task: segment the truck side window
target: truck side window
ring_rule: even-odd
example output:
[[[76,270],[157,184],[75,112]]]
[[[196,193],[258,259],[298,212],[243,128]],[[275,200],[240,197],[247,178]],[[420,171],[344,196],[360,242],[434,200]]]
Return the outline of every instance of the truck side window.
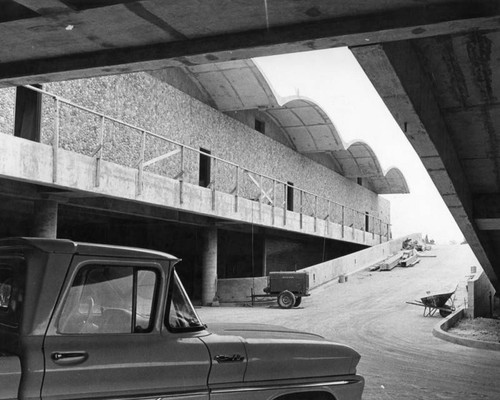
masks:
[[[58,332],[68,334],[81,334],[136,333],[149,332],[153,329],[154,315],[154,303],[159,281],[158,273],[151,269],[123,266],[88,265],[79,270],[70,289],[58,322]]]
[[[204,329],[205,327],[200,320],[185,291],[177,274],[174,270],[171,276],[168,300],[168,312],[165,316],[165,324],[170,331],[175,332],[196,331]]]

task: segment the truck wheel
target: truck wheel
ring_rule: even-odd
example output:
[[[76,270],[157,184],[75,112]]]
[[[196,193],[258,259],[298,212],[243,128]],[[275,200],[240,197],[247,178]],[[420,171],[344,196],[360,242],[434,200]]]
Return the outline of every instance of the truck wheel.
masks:
[[[277,300],[279,307],[287,309],[292,308],[294,305],[296,300],[294,294],[291,292],[287,290],[283,291],[279,295]]]
[[[294,307],[298,307],[301,303],[302,298],[301,296],[297,296],[295,300]]]

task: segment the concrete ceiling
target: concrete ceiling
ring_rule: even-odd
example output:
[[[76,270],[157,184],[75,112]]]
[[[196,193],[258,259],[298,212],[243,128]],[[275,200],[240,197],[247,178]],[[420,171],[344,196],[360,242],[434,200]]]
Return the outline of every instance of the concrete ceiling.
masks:
[[[13,85],[164,68],[168,66],[190,66],[216,62],[246,59],[259,56],[344,46],[349,47],[450,34],[459,32],[498,28],[498,2],[490,0],[390,0],[377,1],[357,0],[344,1],[336,0],[226,0],[214,1],[192,0],[153,0],[145,1],[123,0],[1,0],[2,12],[0,16],[0,84]]]
[[[283,0],[279,1],[231,0],[212,2],[197,0],[146,1],[108,0],[2,0],[0,18],[0,87],[178,66],[189,66],[247,59],[259,56],[349,46],[372,81],[414,147],[493,284],[500,290],[500,232],[499,133],[500,5],[499,0],[396,0],[378,1],[356,0]]]

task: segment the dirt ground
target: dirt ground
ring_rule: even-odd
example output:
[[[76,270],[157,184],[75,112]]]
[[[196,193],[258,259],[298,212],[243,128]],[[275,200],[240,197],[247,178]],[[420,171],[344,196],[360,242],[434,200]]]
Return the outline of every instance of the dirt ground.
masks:
[[[438,257],[423,258],[416,266],[409,268],[398,268],[385,272],[363,272],[350,276],[346,283],[333,282],[322,286],[313,291],[311,296],[304,299],[300,307],[288,310],[279,309],[275,303],[253,307],[203,307],[198,310],[201,317],[208,326],[213,322],[242,322],[275,324],[319,334],[331,340],[349,345],[362,354],[357,373],[365,377],[366,383],[363,400],[400,399],[499,399],[500,383],[498,376],[500,369],[500,352],[465,347],[436,338],[432,334],[432,327],[442,320],[441,316],[423,317],[423,308],[405,303],[425,296],[427,291],[436,292],[459,286],[455,299],[455,305],[462,304],[466,298],[464,285],[470,272],[470,266],[479,265],[468,245],[435,247],[430,253]]]
[[[475,339],[476,340],[500,343],[500,320],[488,318],[477,318],[475,319],[463,319],[456,325],[449,330],[449,332],[459,336]]]

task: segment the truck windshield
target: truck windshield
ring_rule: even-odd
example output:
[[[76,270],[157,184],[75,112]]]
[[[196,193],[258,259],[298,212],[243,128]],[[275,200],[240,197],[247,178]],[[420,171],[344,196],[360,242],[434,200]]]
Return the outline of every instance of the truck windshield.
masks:
[[[174,332],[187,331],[194,331],[203,330],[205,327],[200,320],[190,300],[185,291],[177,274],[174,269],[170,282],[168,313],[165,323],[170,330]]]

